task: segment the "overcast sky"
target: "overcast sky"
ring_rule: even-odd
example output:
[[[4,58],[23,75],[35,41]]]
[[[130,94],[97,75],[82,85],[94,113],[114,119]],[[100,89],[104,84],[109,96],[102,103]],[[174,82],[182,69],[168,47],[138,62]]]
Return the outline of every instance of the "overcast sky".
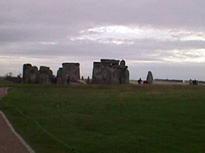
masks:
[[[147,72],[152,70],[154,78],[185,79],[194,79],[205,80],[205,0],[101,0],[20,0],[0,0],[0,75],[2,76],[9,72],[15,74],[22,73],[22,67],[24,63],[30,63],[37,66],[49,66],[56,75],[57,68],[61,67],[63,62],[80,62],[81,76],[91,76],[92,72],[93,61],[98,61],[102,58],[121,59],[125,59],[130,71],[130,79],[146,78]]]

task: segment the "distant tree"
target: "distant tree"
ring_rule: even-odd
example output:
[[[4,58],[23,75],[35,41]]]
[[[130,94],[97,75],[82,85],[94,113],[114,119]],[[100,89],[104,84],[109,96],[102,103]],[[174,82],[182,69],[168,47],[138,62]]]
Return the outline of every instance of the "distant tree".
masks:
[[[13,73],[12,72],[8,72],[6,75],[6,77],[12,77],[13,75]]]
[[[22,82],[21,73],[20,73],[16,76],[14,77],[12,72],[9,72],[5,75],[5,79],[12,82],[17,83],[21,83]]]

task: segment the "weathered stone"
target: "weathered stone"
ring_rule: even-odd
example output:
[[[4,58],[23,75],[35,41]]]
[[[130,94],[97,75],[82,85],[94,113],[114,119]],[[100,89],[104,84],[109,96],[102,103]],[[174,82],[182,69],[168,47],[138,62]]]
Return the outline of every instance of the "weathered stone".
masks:
[[[38,80],[40,84],[44,84],[51,83],[53,75],[53,73],[50,69],[49,67],[44,66],[40,66],[39,75],[39,80]]]
[[[153,76],[151,71],[149,71],[147,77],[147,83],[149,84],[153,84]]]
[[[40,66],[40,68],[39,72],[42,73],[49,73],[50,68],[45,66]]]
[[[101,59],[101,64],[106,65],[112,66],[115,65],[119,65],[119,60],[111,59]]]
[[[101,62],[94,62],[93,65],[93,70],[92,83],[95,84],[122,84],[129,83],[129,71],[127,70],[127,66],[125,66],[125,60],[121,61],[121,65],[119,65],[119,60],[107,59],[101,59]]]
[[[62,66],[64,67],[60,68],[59,69],[57,73],[57,78],[59,78],[57,82],[59,83],[57,84],[68,84],[70,82],[78,82],[76,81],[80,79],[80,67],[79,69],[80,64],[78,63],[63,63]]]
[[[120,65],[121,66],[126,66],[125,60],[121,60]]]
[[[129,71],[126,69],[124,73],[124,78],[123,76],[124,80],[123,79],[124,82],[122,83],[127,84],[129,84]]]
[[[38,76],[39,72],[38,74],[38,68],[35,66],[31,67],[28,67],[26,70],[26,77],[28,80],[27,84],[28,83],[37,83],[38,81]]]
[[[49,82],[49,75],[45,73],[40,73],[39,76],[38,83],[43,84],[48,84]]]
[[[59,68],[57,72],[57,76],[62,76],[62,72],[63,68]]]
[[[32,66],[31,64],[24,64],[23,67],[23,83],[28,83],[28,79],[29,81],[28,77],[29,79],[28,74],[26,74],[26,70],[29,68],[33,67]]]
[[[31,64],[24,64],[23,67],[23,82],[26,83],[40,83],[44,84],[47,83],[51,83],[53,77],[53,73],[50,69],[50,68],[45,66],[41,66],[39,72],[38,69],[36,66],[32,66]]]
[[[38,68],[34,66],[33,66],[30,64],[24,64],[23,67],[23,82],[26,83],[37,83],[38,75]]]

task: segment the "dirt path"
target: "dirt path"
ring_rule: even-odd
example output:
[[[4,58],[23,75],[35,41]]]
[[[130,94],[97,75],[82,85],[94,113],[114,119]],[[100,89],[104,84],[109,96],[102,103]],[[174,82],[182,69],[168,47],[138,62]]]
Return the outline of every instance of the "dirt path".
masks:
[[[33,151],[25,142],[15,131],[3,113],[0,110],[0,153],[34,153]],[[8,88],[0,88],[0,99],[7,94]]]

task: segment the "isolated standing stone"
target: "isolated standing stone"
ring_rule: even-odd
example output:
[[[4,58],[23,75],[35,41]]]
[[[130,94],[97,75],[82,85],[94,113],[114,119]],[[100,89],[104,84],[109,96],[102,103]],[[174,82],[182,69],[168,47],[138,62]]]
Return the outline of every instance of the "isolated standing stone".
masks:
[[[149,84],[153,84],[153,76],[151,71],[149,71],[147,77],[147,83]]]

